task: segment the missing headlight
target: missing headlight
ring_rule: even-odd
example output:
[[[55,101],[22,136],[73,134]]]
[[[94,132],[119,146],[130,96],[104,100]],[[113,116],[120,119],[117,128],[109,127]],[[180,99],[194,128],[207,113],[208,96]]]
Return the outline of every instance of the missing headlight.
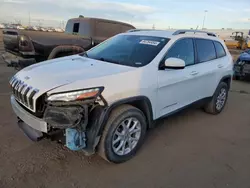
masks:
[[[69,128],[73,128],[79,125],[80,123],[82,128],[85,128],[88,120],[88,109],[86,105],[82,105],[84,106],[66,106],[62,107],[52,106],[47,107],[46,112],[45,110],[44,118],[47,123],[54,128],[59,128],[64,129]]]

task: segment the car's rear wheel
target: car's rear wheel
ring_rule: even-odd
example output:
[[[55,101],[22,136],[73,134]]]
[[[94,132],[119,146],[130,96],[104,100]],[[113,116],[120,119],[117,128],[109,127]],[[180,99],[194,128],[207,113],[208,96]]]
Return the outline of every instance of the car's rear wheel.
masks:
[[[102,136],[99,146],[98,151],[101,156],[106,160],[110,162],[119,163],[124,162],[130,159],[135,155],[137,151],[141,146],[143,142],[146,132],[147,126],[146,119],[143,113],[138,109],[130,105],[123,105],[113,110],[105,127]]]
[[[229,87],[228,86],[225,82],[221,82],[217,88],[210,102],[205,105],[205,108],[204,108],[207,113],[214,114],[219,114],[224,108],[226,104],[228,96],[228,91]]]

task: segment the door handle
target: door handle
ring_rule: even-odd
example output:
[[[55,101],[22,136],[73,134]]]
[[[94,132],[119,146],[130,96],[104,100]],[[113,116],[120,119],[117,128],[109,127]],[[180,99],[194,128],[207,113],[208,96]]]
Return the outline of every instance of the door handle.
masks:
[[[216,67],[221,68],[225,67],[221,64],[220,64]]]
[[[198,74],[198,72],[197,71],[193,71],[189,74],[193,76],[194,76]]]

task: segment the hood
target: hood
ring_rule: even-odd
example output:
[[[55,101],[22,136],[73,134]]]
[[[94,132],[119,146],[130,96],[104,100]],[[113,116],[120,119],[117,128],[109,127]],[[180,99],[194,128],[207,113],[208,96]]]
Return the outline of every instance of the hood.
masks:
[[[118,74],[130,71],[136,69],[136,68],[114,64],[110,63],[82,57],[78,55],[73,55],[75,56],[70,56],[47,61],[30,66],[23,69],[14,76],[23,81],[30,86],[39,90],[39,95],[58,87],[72,83],[76,81],[85,80],[89,80],[107,76],[112,75]]]

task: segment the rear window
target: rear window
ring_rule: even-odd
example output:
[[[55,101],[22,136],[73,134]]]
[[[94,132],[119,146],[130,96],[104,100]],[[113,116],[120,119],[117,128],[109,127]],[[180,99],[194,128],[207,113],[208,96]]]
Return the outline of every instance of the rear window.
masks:
[[[65,30],[65,33],[72,34],[74,34],[82,36],[92,36],[91,33],[90,25],[88,21],[84,20],[77,21],[73,20],[69,20],[67,23]]]
[[[77,23],[74,23],[73,28],[73,33],[78,33],[79,31],[79,25],[81,24]]]
[[[215,48],[213,42],[214,41],[202,39],[196,39],[196,44],[198,57],[198,61],[201,63],[202,62],[210,61],[211,60],[216,59],[216,53]]]
[[[226,56],[226,53],[224,48],[221,43],[214,41],[215,49],[216,49],[217,57],[218,58]]]

